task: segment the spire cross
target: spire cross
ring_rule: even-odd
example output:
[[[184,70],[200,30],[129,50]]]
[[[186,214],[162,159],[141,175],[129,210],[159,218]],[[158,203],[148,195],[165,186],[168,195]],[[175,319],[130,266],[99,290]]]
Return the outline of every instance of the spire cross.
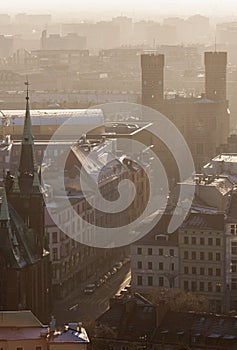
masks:
[[[27,77],[27,81],[24,83],[27,87],[27,94],[26,99],[28,102],[29,98],[29,86],[30,84]]]

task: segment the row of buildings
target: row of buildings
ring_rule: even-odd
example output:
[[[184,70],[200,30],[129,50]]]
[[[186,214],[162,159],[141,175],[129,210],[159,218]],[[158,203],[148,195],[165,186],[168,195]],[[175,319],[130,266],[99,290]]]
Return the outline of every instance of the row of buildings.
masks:
[[[143,169],[128,159],[126,153],[116,157],[117,147],[117,141],[114,136],[112,140],[106,138],[109,133],[104,125],[102,111],[98,110],[85,111],[57,111],[48,116],[44,114],[44,125],[40,130],[32,126],[29,105],[29,99],[28,94],[25,115],[21,112],[15,112],[20,121],[17,133],[22,136],[22,140],[12,142],[8,136],[1,146],[2,165],[4,185],[1,191],[1,230],[3,238],[1,242],[1,294],[0,301],[1,310],[10,310],[31,309],[42,321],[47,322],[52,305],[52,298],[64,298],[90,278],[97,279],[117,261],[123,259],[128,253],[128,248],[100,249],[79,243],[93,236],[95,232],[88,229],[79,218],[80,217],[94,225],[110,228],[118,226],[121,222],[128,223],[134,220],[142,212],[148,196],[147,187],[147,178]],[[99,187],[105,197],[109,200],[115,199],[119,182],[123,179],[130,179],[138,186],[139,194],[126,212],[113,215],[97,211],[88,201],[89,197],[93,199],[94,193],[83,194],[78,182],[81,166],[86,169],[88,178],[93,177],[95,169],[102,169],[99,178]],[[70,200],[70,207],[60,206],[61,193],[55,193],[54,186],[40,186],[41,173],[37,165],[47,160],[44,166],[50,168],[52,176],[56,181],[59,174],[57,162],[65,151],[65,144],[70,150],[65,169],[66,195]],[[71,141],[55,142],[49,147],[49,139],[52,134],[67,118],[72,118],[74,134],[78,138],[79,130],[78,126],[87,128],[88,124],[95,131],[91,135],[83,136],[73,147]],[[52,219],[47,208],[52,208],[59,221],[69,227],[73,235],[69,237]],[[128,132],[128,137],[132,137],[138,130],[132,130],[124,125],[123,132]],[[42,139],[34,143],[33,130],[37,130]],[[70,212],[71,206],[78,215],[78,220],[72,220]],[[89,151],[95,154],[92,160],[85,162]]]
[[[204,296],[209,300],[209,310],[219,312],[227,312],[231,310],[236,310],[237,302],[236,247],[237,243],[236,234],[236,203],[237,198],[236,189],[236,167],[237,161],[236,154],[222,154],[212,159],[212,161],[202,168],[202,172],[186,183],[187,186],[195,186],[195,195],[190,212],[178,230],[172,234],[167,234],[167,228],[172,214],[166,214],[147,236],[132,245],[132,257],[131,261],[132,277],[132,284],[135,290],[148,291],[157,288],[178,288]],[[185,209],[185,203],[180,206],[180,214],[182,211],[182,205]]]
[[[110,308],[96,320],[95,336],[92,339],[93,349],[99,349],[100,348],[114,350],[124,349],[128,350],[135,349],[167,350],[188,349],[216,349],[223,350],[236,348],[237,330],[237,320],[236,315],[220,315],[212,313],[188,311],[184,311],[171,310],[168,304],[161,300],[158,305],[152,302],[139,293],[136,293],[125,296],[121,296],[110,300]]]

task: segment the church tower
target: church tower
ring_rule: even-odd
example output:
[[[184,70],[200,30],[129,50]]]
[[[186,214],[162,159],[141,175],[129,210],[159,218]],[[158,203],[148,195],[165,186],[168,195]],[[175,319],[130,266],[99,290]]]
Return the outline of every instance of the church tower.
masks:
[[[35,232],[37,243],[38,254],[42,255],[44,246],[46,240],[44,230],[44,205],[43,190],[40,184],[38,172],[38,167],[35,158],[34,139],[32,129],[31,117],[30,115],[28,82],[26,82],[27,89],[25,119],[22,139],[20,159],[18,171],[14,179],[9,180],[9,174],[6,179],[8,183],[7,187],[9,192],[9,199],[13,207],[20,215],[23,219],[26,225]]]
[[[49,253],[47,250],[47,242],[45,230],[45,206],[42,188],[39,179],[38,168],[35,157],[34,140],[32,129],[31,117],[30,115],[28,82],[26,82],[27,87],[26,106],[25,116],[20,158],[18,170],[14,177],[8,172],[5,182],[7,191],[7,198],[11,208],[12,217],[20,223],[25,233],[24,236],[25,243],[30,247],[28,251],[32,251],[32,266],[33,271],[25,274],[26,285],[28,280],[29,294],[26,293],[26,307],[32,310],[42,321],[47,322],[49,309],[50,291],[50,266]]]

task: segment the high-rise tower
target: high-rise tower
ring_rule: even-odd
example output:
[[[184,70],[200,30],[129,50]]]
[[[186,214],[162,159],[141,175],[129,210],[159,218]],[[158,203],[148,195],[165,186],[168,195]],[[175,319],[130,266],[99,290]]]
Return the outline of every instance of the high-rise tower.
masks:
[[[205,52],[205,86],[206,98],[217,101],[222,101],[226,100],[226,74],[227,56],[227,52]]]
[[[158,54],[152,53],[150,54],[142,54],[141,57],[142,79],[142,104],[152,108],[158,110],[162,107],[164,96],[164,54]]]

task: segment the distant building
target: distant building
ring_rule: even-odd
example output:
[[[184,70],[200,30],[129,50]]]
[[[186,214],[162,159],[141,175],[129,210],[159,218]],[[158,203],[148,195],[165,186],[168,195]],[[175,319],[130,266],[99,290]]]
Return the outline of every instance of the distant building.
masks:
[[[50,34],[47,38],[47,33],[45,29],[42,33],[41,40],[41,49],[44,50],[85,50],[86,48],[86,37],[84,36],[80,36],[76,33],[69,33],[65,36],[61,36],[60,34]]]
[[[199,98],[190,97],[186,98],[177,96],[172,99],[164,99],[164,81],[163,77],[164,65],[164,55],[151,53],[141,55],[142,77],[142,104],[157,110],[169,118],[177,127],[183,135],[192,153],[196,168],[200,169],[202,165],[208,162],[210,158],[214,156],[216,152],[216,148],[222,144],[227,143],[227,138],[229,134],[229,115],[228,102],[226,99],[226,76],[227,52],[205,52],[205,62],[206,76],[205,80],[206,94]]]

